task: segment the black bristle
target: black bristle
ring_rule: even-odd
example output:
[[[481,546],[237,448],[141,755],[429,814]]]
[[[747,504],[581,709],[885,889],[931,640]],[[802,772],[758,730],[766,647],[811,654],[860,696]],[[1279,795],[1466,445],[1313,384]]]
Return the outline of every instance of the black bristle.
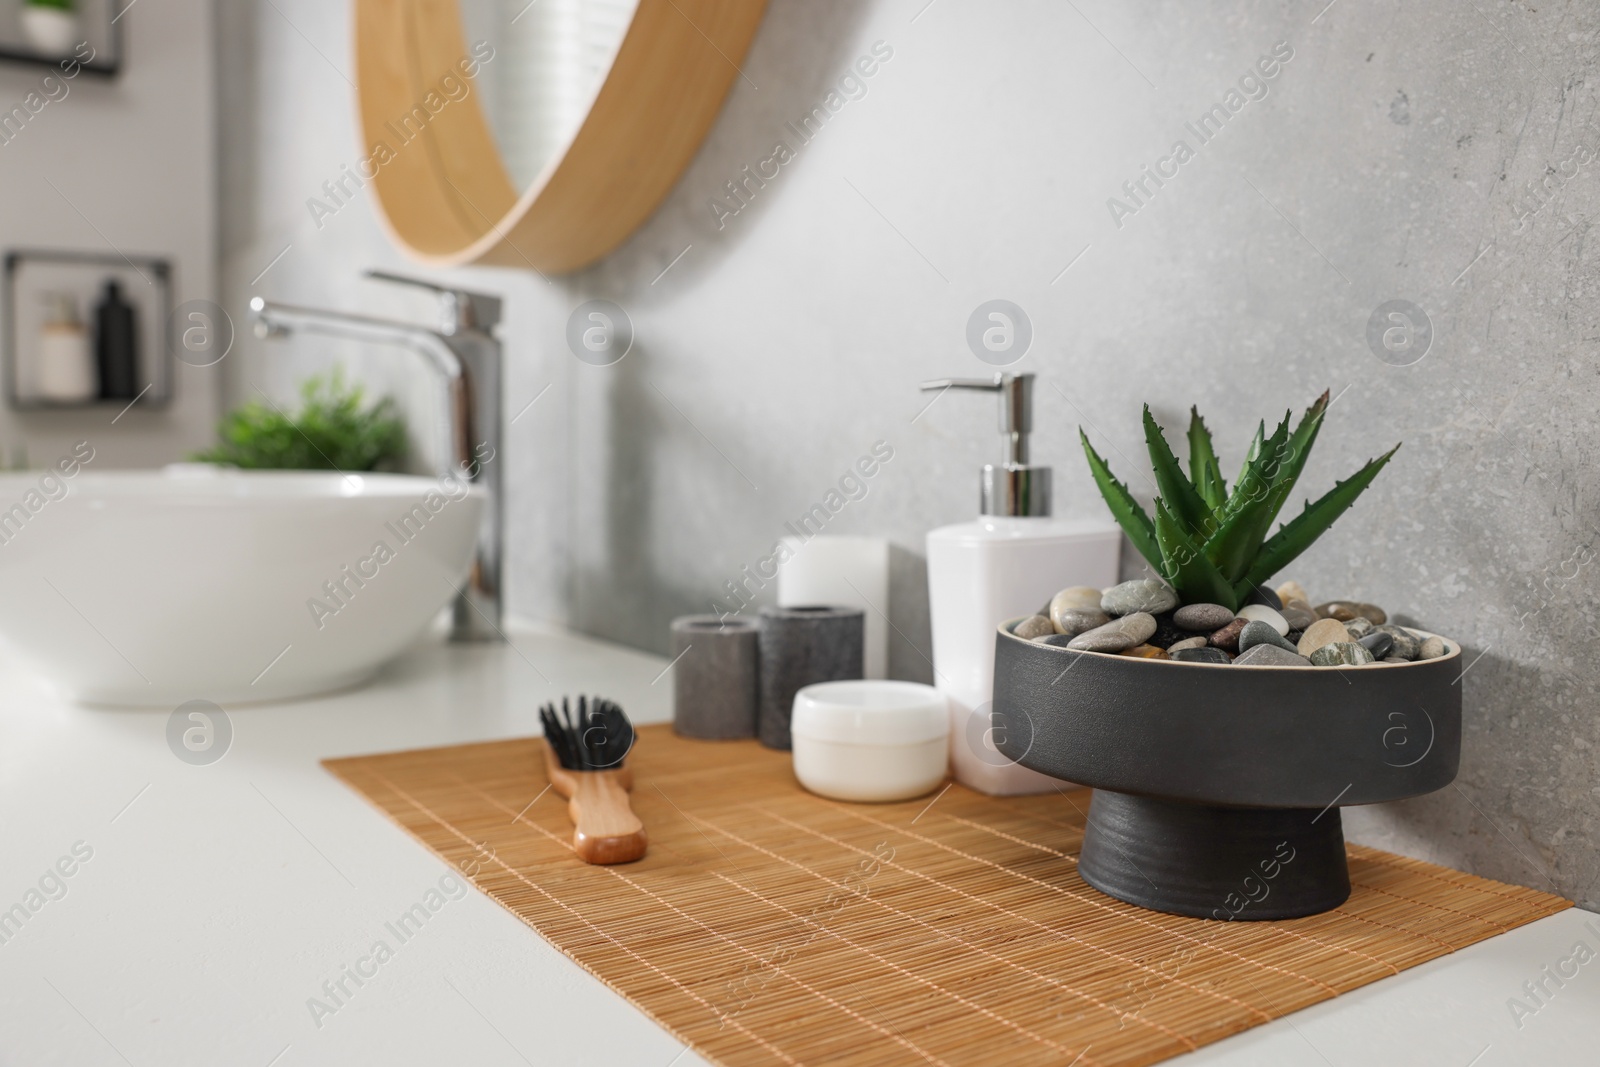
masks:
[[[635,739],[634,729],[620,706],[602,697],[595,697],[592,702],[584,695],[577,698],[577,713],[574,717],[569,699],[563,697],[559,715],[553,703],[542,706],[538,711],[545,735],[563,768],[572,771],[612,769],[621,766]]]

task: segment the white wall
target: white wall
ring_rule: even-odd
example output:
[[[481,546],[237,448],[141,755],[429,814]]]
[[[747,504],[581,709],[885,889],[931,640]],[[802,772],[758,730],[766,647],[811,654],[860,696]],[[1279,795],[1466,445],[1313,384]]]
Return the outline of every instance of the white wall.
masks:
[[[0,145],[0,248],[49,248],[170,258],[174,264],[173,305],[195,299],[216,300],[216,98],[213,8],[210,0],[142,0],[124,15],[125,61],[121,76],[109,80],[82,73],[69,83],[68,95],[43,107],[11,142]],[[25,444],[32,465],[47,464],[85,438],[96,447],[95,467],[147,467],[177,460],[210,440],[219,409],[220,371],[174,362],[175,396],[166,410],[132,410],[112,424],[121,405],[86,410],[19,413],[0,406],[0,444],[9,463],[13,446]],[[47,69],[0,63],[0,110],[8,111],[39,85]]]

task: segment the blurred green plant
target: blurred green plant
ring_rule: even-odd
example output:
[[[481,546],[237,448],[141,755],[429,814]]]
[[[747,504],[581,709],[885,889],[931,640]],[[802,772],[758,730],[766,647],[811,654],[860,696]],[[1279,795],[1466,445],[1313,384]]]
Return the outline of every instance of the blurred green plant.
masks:
[[[301,384],[302,406],[292,417],[275,405],[255,399],[226,415],[218,426],[218,445],[191,456],[195,461],[253,469],[332,470],[355,472],[397,469],[406,454],[406,426],[391,396],[364,408],[365,393],[359,384],[347,384],[340,369],[327,376],[313,376]]]
[[[25,6],[43,8],[48,8],[68,12],[74,11],[76,6],[75,0],[25,0]]]
[[[1269,438],[1261,422],[1231,494],[1221,475],[1210,432],[1196,409],[1192,407],[1189,431],[1189,471],[1185,474],[1146,404],[1143,413],[1144,430],[1158,493],[1153,521],[1097,453],[1080,427],[1080,435],[1093,477],[1112,513],[1138,550],[1172,586],[1183,603],[1216,603],[1236,611],[1256,589],[1309,548],[1360,495],[1400,446],[1369,462],[1267,538],[1271,526],[1299,478],[1330,402],[1327,391],[1310,406],[1291,433],[1289,412]]]

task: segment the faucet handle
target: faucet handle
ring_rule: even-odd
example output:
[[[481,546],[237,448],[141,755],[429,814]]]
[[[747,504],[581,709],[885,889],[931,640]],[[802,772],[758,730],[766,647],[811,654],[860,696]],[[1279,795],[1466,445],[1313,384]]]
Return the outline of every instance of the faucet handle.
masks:
[[[502,302],[499,297],[440,284],[427,280],[376,269],[368,269],[364,273],[367,278],[431,290],[440,297],[441,323],[445,334],[452,335],[466,329],[475,329],[485,333],[491,332],[501,322]]]

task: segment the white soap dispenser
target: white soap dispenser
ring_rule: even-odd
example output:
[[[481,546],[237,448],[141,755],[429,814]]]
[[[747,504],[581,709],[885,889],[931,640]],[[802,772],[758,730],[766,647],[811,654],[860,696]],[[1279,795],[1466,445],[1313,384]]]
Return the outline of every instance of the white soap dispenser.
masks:
[[[951,761],[954,775],[962,784],[992,796],[1051,792],[1061,782],[1016,764],[995,748],[989,711],[993,693],[996,628],[1004,621],[1039,612],[1058,590],[1075,585],[1105,588],[1118,582],[1121,530],[1108,520],[1060,520],[1051,518],[1051,469],[1027,462],[1034,375],[1001,373],[990,379],[946,379],[922,383],[922,390],[962,389],[998,393],[1000,402],[1000,429],[1005,447],[1004,463],[982,467],[979,519],[930,531],[926,543],[935,684],[949,696],[952,716]]]

